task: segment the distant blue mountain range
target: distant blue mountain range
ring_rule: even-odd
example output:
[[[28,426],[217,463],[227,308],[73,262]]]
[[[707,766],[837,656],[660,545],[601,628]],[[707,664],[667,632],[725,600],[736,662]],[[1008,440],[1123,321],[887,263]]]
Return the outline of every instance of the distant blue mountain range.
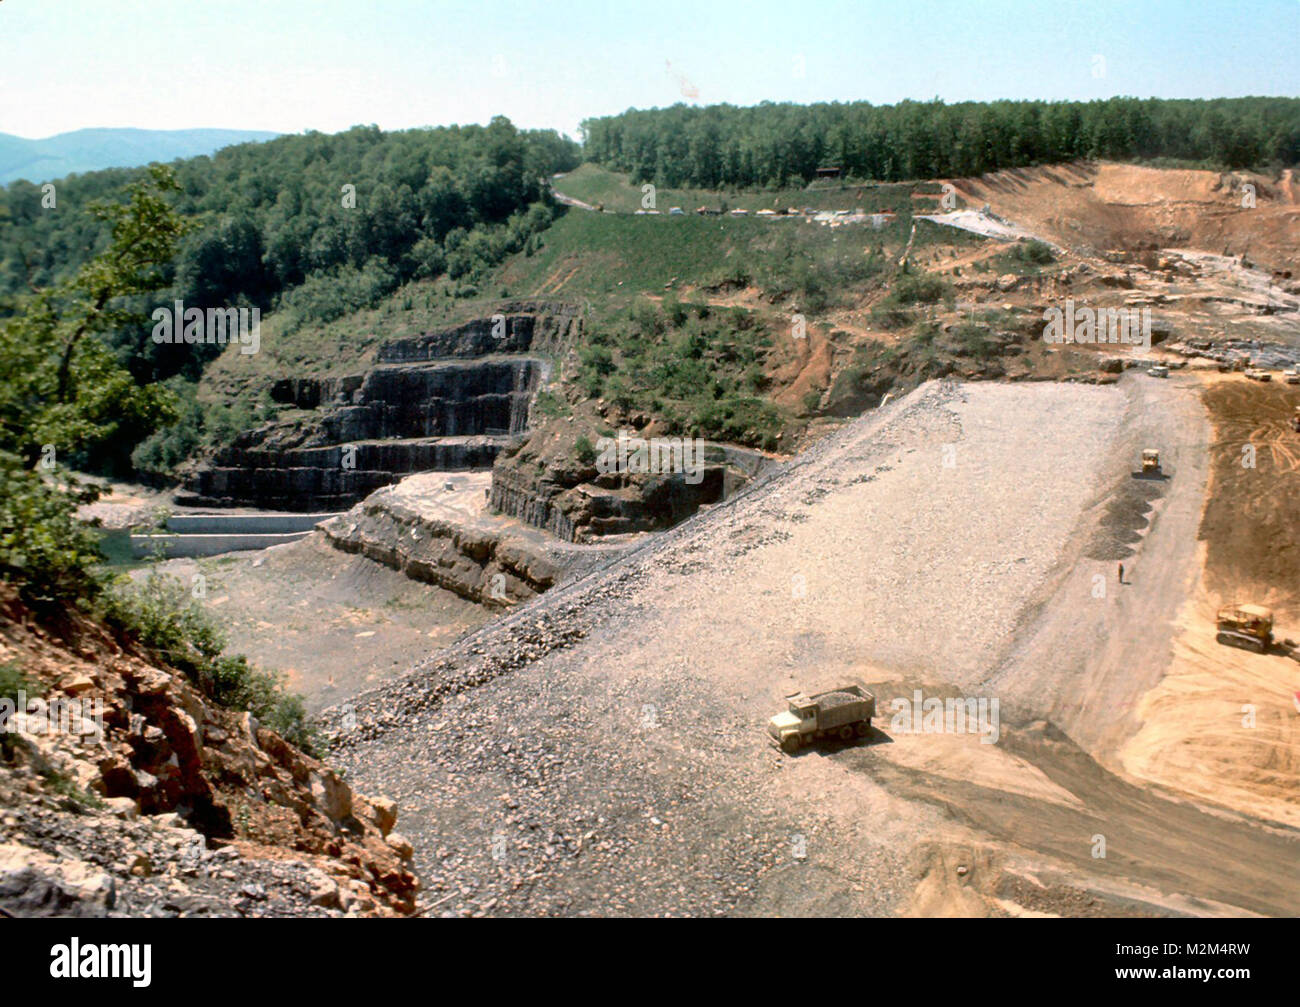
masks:
[[[152,130],[128,128],[90,128],[60,134],[43,139],[29,139],[0,133],[0,186],[19,179],[40,183],[70,174],[112,167],[132,167],[159,161],[210,154],[223,147],[244,142],[269,140],[281,134],[263,131],[218,129]]]

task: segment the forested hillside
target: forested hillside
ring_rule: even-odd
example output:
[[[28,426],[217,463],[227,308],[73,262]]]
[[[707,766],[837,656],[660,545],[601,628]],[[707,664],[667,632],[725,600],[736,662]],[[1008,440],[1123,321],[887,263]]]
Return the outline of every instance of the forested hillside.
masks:
[[[587,158],[655,185],[698,188],[782,186],[813,179],[819,167],[833,166],[858,179],[895,180],[976,175],[1006,168],[1083,158],[1126,159],[1173,159],[1224,168],[1287,166],[1300,162],[1300,99],[1269,97],[1207,100],[1117,99],[1089,102],[1004,101],[985,103],[904,102],[893,106],[875,106],[864,102],[805,105],[765,103],[752,107],[683,105],[590,119],[583,122]]]
[[[375,127],[357,127],[334,136],[312,133],[234,147],[181,162],[174,171],[181,190],[172,200],[176,210],[201,222],[165,268],[167,285],[147,300],[127,297],[119,306],[128,317],[104,336],[139,380],[154,380],[178,373],[194,378],[221,346],[158,346],[148,339],[144,320],[151,307],[178,299],[201,307],[237,305],[290,309],[306,320],[328,320],[373,303],[409,279],[447,274],[456,279],[495,263],[549,223],[552,213],[544,177],[577,164],[578,145],[550,131],[520,132],[504,117],[488,125],[384,132]],[[144,176],[144,169],[100,171],[56,182],[53,207],[43,205],[42,188],[22,181],[0,190],[0,319],[22,311],[19,296],[67,278],[109,243],[108,227],[92,210],[96,202],[118,202],[129,185]]]

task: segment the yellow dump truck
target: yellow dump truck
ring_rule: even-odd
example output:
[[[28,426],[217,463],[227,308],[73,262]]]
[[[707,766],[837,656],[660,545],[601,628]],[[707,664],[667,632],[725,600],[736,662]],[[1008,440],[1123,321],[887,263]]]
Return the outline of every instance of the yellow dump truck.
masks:
[[[788,711],[773,716],[768,723],[768,733],[776,744],[787,754],[793,754],[802,747],[824,737],[833,736],[847,742],[855,737],[866,737],[871,732],[871,720],[875,712],[875,696],[855,683],[812,695],[798,693],[787,695]]]
[[[1269,608],[1251,604],[1232,604],[1219,609],[1216,619],[1218,632],[1215,639],[1223,645],[1240,647],[1260,653],[1267,653],[1273,642],[1273,613]]]

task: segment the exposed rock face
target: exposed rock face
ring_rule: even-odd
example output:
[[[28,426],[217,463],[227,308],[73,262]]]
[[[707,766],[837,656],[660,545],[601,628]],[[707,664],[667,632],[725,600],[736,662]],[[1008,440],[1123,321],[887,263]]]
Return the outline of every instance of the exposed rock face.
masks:
[[[16,662],[47,702],[72,698],[100,705],[102,730],[89,718],[71,717],[56,729],[25,711],[12,713],[14,729],[0,735],[0,906],[15,914],[104,915],[123,897],[139,912],[189,878],[196,879],[195,893],[221,891],[223,879],[200,869],[211,860],[208,841],[228,844],[225,859],[301,860],[299,872],[254,871],[263,894],[248,899],[261,904],[267,883],[305,886],[310,868],[316,886],[331,889],[333,909],[388,913],[411,912],[418,885],[408,858],[387,839],[396,819],[393,805],[357,794],[330,768],[297,749],[249,715],[216,706],[182,675],[125,648],[98,624],[74,613],[51,635],[7,592],[0,596],[0,663]],[[165,874],[145,894],[128,895],[123,889],[156,875]],[[231,897],[208,900],[222,913],[232,913]],[[74,863],[63,854],[70,844],[83,860]],[[139,864],[130,851],[147,851]]]
[[[560,570],[545,557],[506,540],[451,522],[431,522],[390,499],[381,489],[348,513],[325,523],[320,529],[335,547],[350,553],[358,553],[406,574],[413,579],[438,585],[472,601],[490,605],[523,601],[551,587]],[[499,590],[493,591],[493,577],[499,575]]]
[[[490,606],[505,606],[524,601],[553,586],[563,575],[583,572],[614,555],[608,550],[593,551],[556,541],[499,516],[487,515],[483,491],[490,481],[485,473],[461,478],[469,487],[443,492],[441,475],[414,475],[395,486],[379,490],[346,513],[321,524],[320,533],[339,550],[361,554],[420,581],[436,584],[465,598]]]
[[[276,384],[286,398],[301,408],[316,408],[316,403],[327,402],[331,407],[322,413],[313,439],[321,443],[339,444],[364,440],[471,435],[491,432],[518,433],[527,425],[529,401],[547,372],[544,363],[532,357],[516,357],[406,365],[380,365],[359,379],[287,379]]]
[[[457,470],[487,468],[510,438],[497,436],[426,438],[354,444],[312,447],[284,446],[281,437],[291,442],[293,429],[264,429],[241,436],[233,447],[221,453],[212,464],[200,470],[189,485],[190,493],[177,497],[180,503],[204,506],[229,506],[248,505],[302,512],[338,510],[350,506],[374,490],[397,481],[406,473],[430,470]],[[259,435],[267,438],[258,444]]]
[[[480,361],[379,366],[367,374],[352,404],[322,414],[320,436],[332,444],[374,439],[394,439],[522,432],[528,423],[529,404],[548,368],[539,360],[526,357],[484,359]]]
[[[566,456],[553,457],[539,466],[537,457],[524,451],[498,461],[493,470],[490,502],[493,509],[572,542],[587,542],[602,536],[666,529],[694,513],[702,505],[718,502],[747,483],[770,463],[763,453],[728,445],[708,444],[699,482],[689,481],[684,473],[654,474],[600,473],[594,465],[583,465]]]
[[[321,405],[332,402],[343,403],[351,401],[352,396],[362,385],[364,374],[332,378],[282,378],[273,383],[271,393],[273,401],[294,406],[301,409],[314,409]]]
[[[372,491],[416,471],[490,468],[500,449],[528,428],[530,404],[549,371],[547,359],[527,353],[558,354],[581,323],[576,306],[543,302],[509,302],[497,314],[447,329],[389,343],[380,348],[378,365],[363,375],[322,378],[281,378],[272,386],[272,399],[316,414],[278,421],[241,435],[234,444],[197,469],[178,502],[206,506],[249,505],[297,511],[336,510],[351,506]]]
[[[577,334],[581,321],[577,305],[537,301],[519,301],[503,303],[497,315],[483,319],[476,319],[459,326],[410,338],[391,341],[380,349],[379,362],[405,362],[482,356],[493,353],[536,353],[557,356]]]

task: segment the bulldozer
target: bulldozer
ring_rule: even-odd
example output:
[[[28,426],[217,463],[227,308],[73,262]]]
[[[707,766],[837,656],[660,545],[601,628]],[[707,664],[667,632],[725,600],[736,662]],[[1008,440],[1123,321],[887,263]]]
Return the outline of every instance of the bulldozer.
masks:
[[[1145,476],[1157,476],[1161,474],[1161,466],[1158,449],[1148,448],[1142,451],[1142,474]]]
[[[1297,432],[1300,432],[1300,406],[1296,406],[1294,414],[1290,417],[1290,424],[1292,429]]]
[[[1251,604],[1232,604],[1221,608],[1216,615],[1217,630],[1216,639],[1220,644],[1248,649],[1262,654],[1268,651],[1273,643],[1274,613],[1268,608]]]

